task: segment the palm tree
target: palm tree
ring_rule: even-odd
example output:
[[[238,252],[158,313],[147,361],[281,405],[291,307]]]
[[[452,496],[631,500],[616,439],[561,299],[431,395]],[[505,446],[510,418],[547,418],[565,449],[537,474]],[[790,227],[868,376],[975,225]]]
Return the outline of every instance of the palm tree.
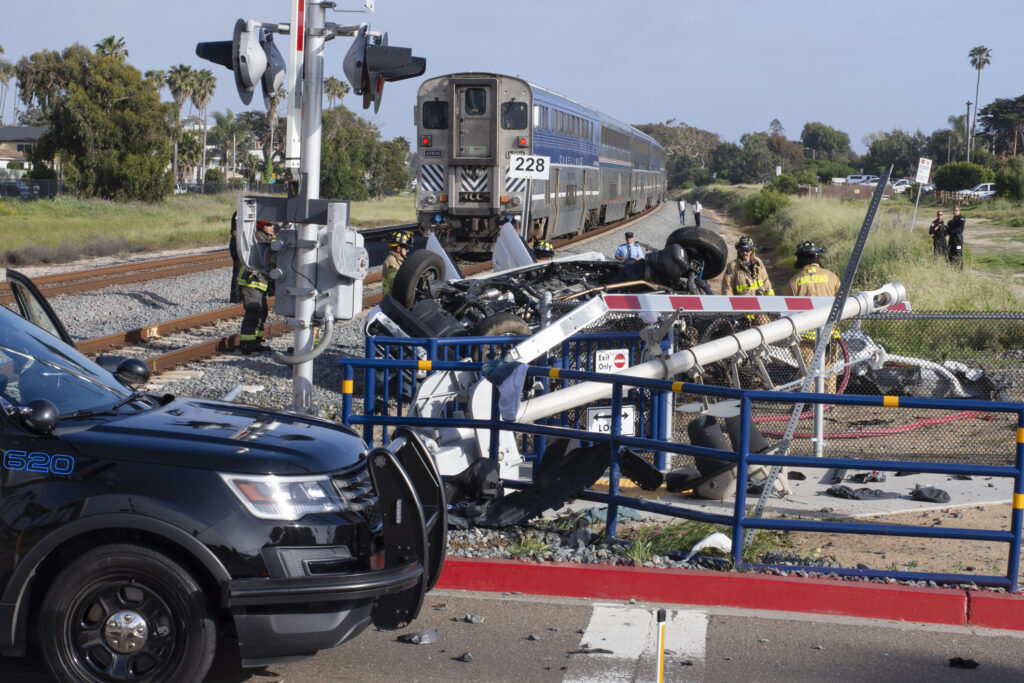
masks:
[[[0,126],[4,126],[4,113],[11,80],[14,76],[14,65],[7,60],[0,59]],[[0,55],[4,54],[4,49],[0,45]]]
[[[125,41],[123,37],[117,37],[111,34],[94,45],[97,54],[101,56],[111,56],[124,61],[129,55],[128,51],[125,46]]]
[[[287,93],[283,85],[266,99],[267,109],[267,122],[270,132],[270,143],[267,152],[266,159],[271,161],[272,165],[273,154],[274,136],[279,117],[278,107]]]
[[[991,63],[991,50],[983,46],[979,46],[972,48],[968,55],[971,66],[977,70],[977,74],[975,104],[975,111],[968,138],[967,149],[967,160],[970,161],[970,153],[976,128],[977,112],[980,105],[978,98],[980,83],[980,75],[983,68]]]
[[[965,113],[957,115],[951,115],[947,117],[947,122],[950,126],[949,134],[947,137],[947,163],[951,162],[951,156],[959,156],[960,146],[967,139],[967,121]]]
[[[176,134],[173,163],[173,176],[178,183],[178,140],[181,135],[181,112],[183,103],[191,96],[193,67],[183,64],[171,67],[168,73],[166,83],[177,106],[176,121]]]
[[[149,70],[144,73],[145,80],[153,86],[157,90],[158,94],[168,83],[168,75],[166,71],[162,70]]]
[[[207,112],[208,105],[214,93],[216,86],[216,78],[210,69],[203,69],[194,73],[193,82],[193,90],[191,94],[191,101],[201,115],[203,124],[203,139],[201,159],[201,173],[200,182],[205,182],[206,160],[207,131],[208,127]]]
[[[333,76],[329,76],[325,81],[324,86],[324,94],[328,97],[329,108],[333,109],[335,105],[334,103],[342,98],[351,91],[348,84]]]
[[[238,144],[245,145],[249,134],[249,129],[244,122],[235,117],[230,108],[226,113],[214,112],[215,125],[212,132],[215,143],[222,152],[222,157],[226,161],[230,158],[232,171],[236,165],[235,154]],[[229,164],[225,163],[225,168]]]

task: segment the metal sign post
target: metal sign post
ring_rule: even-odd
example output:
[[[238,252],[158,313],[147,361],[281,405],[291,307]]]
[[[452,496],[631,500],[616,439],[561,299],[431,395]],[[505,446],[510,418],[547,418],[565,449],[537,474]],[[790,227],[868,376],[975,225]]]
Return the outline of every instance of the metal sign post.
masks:
[[[919,188],[914,210],[913,216],[910,227],[910,232],[912,232],[916,223],[916,217],[919,203],[923,189],[923,185],[927,183],[929,178],[932,161],[927,158],[920,158],[915,180]]]

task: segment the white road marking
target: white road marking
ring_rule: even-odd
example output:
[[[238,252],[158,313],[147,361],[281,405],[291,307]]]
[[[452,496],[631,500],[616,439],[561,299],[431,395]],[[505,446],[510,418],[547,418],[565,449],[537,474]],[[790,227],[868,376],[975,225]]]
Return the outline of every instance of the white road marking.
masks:
[[[622,681],[655,680],[657,672],[657,630],[656,609],[598,603],[594,605],[590,620],[580,640],[580,649],[606,649],[612,653],[577,654],[572,656],[570,668],[563,679],[564,683],[616,683]],[[665,648],[673,654],[666,656],[666,662],[687,660],[695,664],[702,663],[705,656],[708,616],[704,610],[668,611],[666,623]]]

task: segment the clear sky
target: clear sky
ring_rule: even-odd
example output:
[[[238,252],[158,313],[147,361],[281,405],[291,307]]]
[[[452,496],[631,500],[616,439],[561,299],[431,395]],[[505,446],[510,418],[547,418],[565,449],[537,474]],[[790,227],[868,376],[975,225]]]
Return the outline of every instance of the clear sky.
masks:
[[[1024,95],[1024,4],[1019,0],[932,1],[728,0],[697,2],[686,0],[521,0],[377,0],[374,14],[328,12],[328,20],[343,23],[369,22],[373,30],[388,31],[391,44],[414,47],[414,54],[427,58],[427,77],[471,69],[518,75],[634,124],[676,120],[717,133],[725,140],[737,141],[744,132],[766,130],[771,119],[779,118],[788,137],[797,139],[805,122],[817,120],[849,133],[855,151],[866,151],[862,140],[868,133],[896,128],[928,134],[946,126],[947,116],[964,112],[966,100],[974,100],[976,75],[966,56],[971,48],[981,44],[992,50],[992,62],[981,74],[980,102]],[[90,47],[109,34],[125,37],[130,63],[144,72],[183,63],[212,69],[219,80],[210,111],[244,111],[229,70],[200,60],[193,51],[197,41],[230,39],[236,18],[288,22],[291,0],[47,0],[38,3],[4,1],[0,41],[10,61],[44,48],[59,49],[77,41]],[[415,141],[412,113],[418,79],[386,85],[380,114],[365,113],[387,137],[402,136]],[[326,74],[344,78],[341,63],[351,39],[341,38],[328,43]],[[337,0],[340,9],[363,9],[362,0]],[[344,104],[357,110],[358,98],[349,94]]]

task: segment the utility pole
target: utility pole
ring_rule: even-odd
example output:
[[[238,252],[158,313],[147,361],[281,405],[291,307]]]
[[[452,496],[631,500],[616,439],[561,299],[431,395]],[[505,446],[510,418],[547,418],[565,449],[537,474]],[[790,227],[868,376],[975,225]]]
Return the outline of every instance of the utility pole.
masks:
[[[972,103],[969,99],[966,103],[967,113],[967,117],[965,123],[967,138],[966,161],[970,163],[970,155],[972,143],[972,137],[970,111]]]

